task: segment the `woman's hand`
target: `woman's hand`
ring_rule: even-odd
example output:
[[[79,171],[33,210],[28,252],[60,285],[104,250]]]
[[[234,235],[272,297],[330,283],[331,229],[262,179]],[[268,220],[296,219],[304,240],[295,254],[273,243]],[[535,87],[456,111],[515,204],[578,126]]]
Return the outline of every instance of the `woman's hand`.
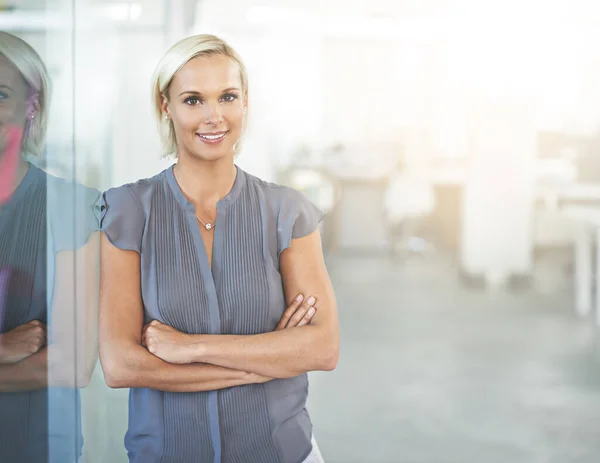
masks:
[[[47,340],[46,327],[43,323],[37,320],[33,320],[0,335],[0,363],[16,363],[34,354],[46,345]]]
[[[175,364],[187,364],[193,362],[191,349],[192,341],[190,335],[178,331],[174,328],[157,320],[153,320],[148,324],[144,326],[142,333],[142,344],[147,348],[149,352],[167,362]]]
[[[299,294],[290,304],[283,314],[275,330],[275,331],[290,328],[303,326],[309,324],[316,313],[317,308],[314,306],[316,299],[312,296],[305,299],[303,295]],[[249,372],[249,383],[254,384],[262,384],[272,380],[273,378]]]
[[[314,305],[316,301],[312,296],[305,299],[303,295],[299,293],[284,312],[280,320],[275,329],[275,331],[290,328],[303,326],[309,323],[316,313],[317,308]]]
[[[197,362],[194,356],[194,340],[192,336],[178,331],[174,328],[157,320],[154,320],[143,327],[141,343],[149,352],[167,362],[175,364],[185,364]],[[316,301],[314,297],[310,297],[305,300],[302,295],[298,295],[284,312],[275,330],[298,327],[308,324],[314,316],[317,309],[314,305]],[[251,379],[251,383],[262,383],[270,380],[271,378],[254,375]]]

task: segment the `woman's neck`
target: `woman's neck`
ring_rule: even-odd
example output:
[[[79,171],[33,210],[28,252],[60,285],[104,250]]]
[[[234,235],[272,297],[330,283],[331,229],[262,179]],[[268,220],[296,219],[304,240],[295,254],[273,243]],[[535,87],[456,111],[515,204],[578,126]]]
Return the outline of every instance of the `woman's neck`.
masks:
[[[189,200],[195,204],[203,207],[215,205],[220,200],[226,196],[232,188],[236,177],[236,168],[233,162],[233,158],[226,158],[215,161],[207,161],[192,159],[186,156],[181,156],[174,168],[174,175],[180,187]]]
[[[14,188],[15,189],[20,185],[28,171],[30,167],[30,163],[24,160],[22,156],[19,157],[19,162],[16,173]]]
[[[30,165],[23,157],[22,155],[18,155],[14,158],[4,157],[0,159],[0,182],[2,185],[0,188],[0,205],[9,201],[13,194],[25,177],[29,169]]]

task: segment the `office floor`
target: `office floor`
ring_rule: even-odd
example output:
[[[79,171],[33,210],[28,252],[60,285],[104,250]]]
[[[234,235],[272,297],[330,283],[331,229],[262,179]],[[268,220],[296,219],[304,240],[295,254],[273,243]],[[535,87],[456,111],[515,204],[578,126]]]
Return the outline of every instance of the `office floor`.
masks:
[[[514,293],[464,289],[457,280],[454,263],[448,259],[411,259],[402,263],[393,263],[384,257],[353,257],[331,256],[329,267],[338,298],[342,338],[341,356],[336,372],[311,374],[311,393],[309,405],[319,444],[327,463],[591,463],[600,461],[600,332],[591,319],[579,320],[573,315],[571,279],[564,272],[561,257],[545,256],[537,266],[534,288]]]

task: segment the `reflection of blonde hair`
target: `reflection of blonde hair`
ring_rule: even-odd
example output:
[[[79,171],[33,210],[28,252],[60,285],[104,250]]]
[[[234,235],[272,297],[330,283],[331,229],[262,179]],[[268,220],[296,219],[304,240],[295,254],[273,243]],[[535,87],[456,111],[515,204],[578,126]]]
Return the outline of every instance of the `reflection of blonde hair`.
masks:
[[[47,127],[47,117],[50,89],[50,81],[47,69],[38,53],[28,44],[16,36],[0,31],[0,54],[10,61],[18,70],[27,84],[29,92],[28,98],[36,94],[39,107],[33,120],[28,118],[26,123],[22,147],[23,154],[34,155],[42,155]]]
[[[234,49],[223,40],[213,35],[202,34],[186,38],[178,42],[169,49],[160,61],[155,71],[152,81],[152,101],[159,128],[163,151],[165,155],[171,154],[176,155],[176,139],[171,119],[165,119],[162,110],[162,100],[167,97],[170,85],[175,75],[187,62],[196,57],[215,55],[224,55],[239,66],[242,88],[242,92],[247,96],[248,86],[248,80],[246,68],[241,59]],[[235,147],[236,152],[238,147]]]

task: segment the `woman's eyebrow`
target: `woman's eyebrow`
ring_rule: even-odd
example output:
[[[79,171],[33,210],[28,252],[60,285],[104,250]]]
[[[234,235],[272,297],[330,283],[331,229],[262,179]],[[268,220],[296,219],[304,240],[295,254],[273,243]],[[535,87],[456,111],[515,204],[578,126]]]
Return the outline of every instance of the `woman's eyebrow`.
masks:
[[[179,96],[181,96],[185,94],[190,94],[202,96],[202,93],[197,91],[189,90],[188,90],[180,93]],[[235,87],[230,87],[221,91],[221,93],[225,93],[231,91],[239,91],[239,88]]]
[[[4,84],[0,84],[0,89],[8,89],[6,90],[12,91],[12,88],[9,86]]]

